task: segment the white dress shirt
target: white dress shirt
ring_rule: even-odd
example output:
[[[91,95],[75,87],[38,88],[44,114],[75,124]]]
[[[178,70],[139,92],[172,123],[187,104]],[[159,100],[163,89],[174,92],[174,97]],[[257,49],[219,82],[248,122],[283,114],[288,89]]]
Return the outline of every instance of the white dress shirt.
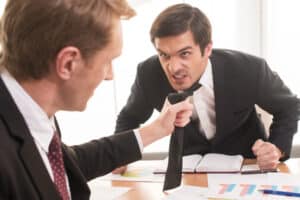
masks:
[[[212,66],[210,60],[208,60],[208,63],[204,72],[199,81],[199,82],[202,86],[197,90],[193,93],[193,100],[192,100],[194,104],[196,112],[200,121],[199,126],[200,131],[204,133],[207,139],[211,139],[214,137],[216,130],[216,124],[215,103],[214,88],[213,79]]]

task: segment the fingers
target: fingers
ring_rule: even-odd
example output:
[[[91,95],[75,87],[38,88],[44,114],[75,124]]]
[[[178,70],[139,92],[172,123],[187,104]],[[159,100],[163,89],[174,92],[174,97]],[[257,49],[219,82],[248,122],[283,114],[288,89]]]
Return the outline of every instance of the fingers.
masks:
[[[191,115],[191,111],[192,113],[193,106],[189,101],[187,98],[186,100],[172,105],[169,105],[172,112],[176,113],[176,115],[183,117],[190,117]],[[188,113],[185,113],[186,112]]]
[[[183,127],[190,122],[190,117],[192,114],[193,105],[190,103],[188,99],[185,100],[175,104],[171,104],[166,100],[160,116],[155,120],[156,128],[160,129],[160,132],[164,134],[164,135],[168,135],[172,133],[176,125],[178,127]]]
[[[174,123],[175,126],[179,127],[183,127],[187,125],[190,121],[190,118],[192,114],[193,105],[190,103],[188,99],[185,100],[185,101],[177,103],[177,104],[172,105],[174,110],[175,113],[176,111],[176,117]]]
[[[188,110],[186,111],[182,111],[178,113],[177,113],[174,125],[178,127],[183,127],[187,125],[190,121],[190,116],[192,115],[192,111]]]
[[[189,122],[193,107],[191,103],[189,103],[188,99],[186,100],[172,105],[166,100],[161,112],[159,116],[154,121],[147,125],[142,127],[139,129],[140,135],[142,139],[143,145],[146,146],[159,139],[166,136],[171,135],[175,128],[175,125],[179,127],[183,127],[184,126]]]
[[[126,171],[127,167],[128,166],[123,166],[119,167],[112,171],[113,174],[122,174]]]
[[[258,152],[261,148],[261,147],[264,143],[265,142],[261,139],[260,139],[256,140],[256,141],[252,147],[252,150],[255,156],[256,155],[257,157]]]
[[[264,142],[264,141],[260,139],[256,141],[252,148],[254,154],[256,155],[257,163],[261,169],[271,169],[276,168],[279,162],[280,156],[281,158],[281,153],[279,149],[273,144],[269,142]]]
[[[263,169],[271,169],[276,168],[279,163],[280,154],[274,149],[276,148],[266,148],[264,152],[263,153],[258,155],[257,158],[257,162],[260,168]]]

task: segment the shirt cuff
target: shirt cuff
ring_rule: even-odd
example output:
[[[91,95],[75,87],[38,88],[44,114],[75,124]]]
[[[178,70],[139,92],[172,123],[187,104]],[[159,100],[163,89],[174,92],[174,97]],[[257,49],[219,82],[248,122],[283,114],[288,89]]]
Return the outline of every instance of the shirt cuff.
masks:
[[[141,153],[142,153],[144,148],[141,136],[140,135],[139,129],[134,129],[133,131],[137,140],[139,147]]]

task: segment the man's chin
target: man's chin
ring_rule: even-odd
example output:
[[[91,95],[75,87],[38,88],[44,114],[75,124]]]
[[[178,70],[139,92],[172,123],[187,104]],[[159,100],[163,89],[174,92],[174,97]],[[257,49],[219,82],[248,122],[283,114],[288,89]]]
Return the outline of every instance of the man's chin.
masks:
[[[78,103],[77,101],[77,104],[73,104],[73,105],[63,109],[63,110],[67,111],[71,111],[80,112],[85,111],[85,110],[87,106],[87,102],[82,102]]]
[[[173,85],[173,89],[175,89],[177,91],[182,91],[187,89],[191,87],[190,85],[182,84],[175,84],[177,85]]]
[[[185,79],[180,80],[176,79],[178,80],[172,79],[170,80],[169,78],[169,80],[174,90],[178,91],[182,91],[190,88],[193,84],[189,78],[188,80],[187,76]]]

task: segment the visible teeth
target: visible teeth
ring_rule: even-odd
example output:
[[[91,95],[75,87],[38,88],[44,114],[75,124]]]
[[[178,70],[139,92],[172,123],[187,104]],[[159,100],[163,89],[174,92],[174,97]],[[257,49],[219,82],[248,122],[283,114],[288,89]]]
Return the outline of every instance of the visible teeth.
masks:
[[[180,75],[174,75],[174,78],[179,79],[184,78],[186,76],[182,74]]]

